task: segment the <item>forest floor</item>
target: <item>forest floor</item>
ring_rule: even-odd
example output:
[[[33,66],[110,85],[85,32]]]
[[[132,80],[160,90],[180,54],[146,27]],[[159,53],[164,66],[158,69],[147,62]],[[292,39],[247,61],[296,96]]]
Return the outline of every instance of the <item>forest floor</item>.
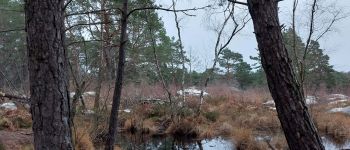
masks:
[[[206,99],[198,112],[199,100],[197,96],[190,96],[186,97],[186,102],[182,104],[181,96],[173,101],[173,105],[163,101],[147,102],[141,101],[134,103],[126,101],[131,99],[124,96],[118,121],[119,131],[125,134],[141,134],[150,138],[162,135],[184,138],[204,139],[208,139],[216,137],[223,137],[232,141],[237,148],[246,149],[267,149],[272,146],[275,149],[287,149],[287,144],[283,134],[277,114],[268,91],[259,89],[255,89],[243,91],[239,91],[225,87],[210,87],[207,92],[210,94],[204,98]],[[350,140],[350,115],[341,111],[350,106],[350,98],[345,96],[336,98],[330,97],[330,94],[321,94],[308,105],[310,113],[320,134],[328,137],[337,143],[341,144]],[[88,110],[82,110],[78,107],[79,112],[75,118],[73,133],[76,149],[93,149],[99,144],[103,143],[107,129],[108,110],[103,113],[92,112],[94,97],[90,97],[85,97],[85,103]],[[31,149],[32,137],[30,129],[31,125],[31,117],[28,110],[24,107],[19,107],[18,110],[10,111],[0,111],[0,150],[7,149]],[[106,100],[105,104],[109,105],[111,103]],[[94,120],[97,115],[98,121]]]
[[[0,130],[0,139],[1,143],[0,144],[2,145],[0,148],[1,150],[1,147],[6,150],[14,150],[18,149],[25,150],[30,150],[33,142],[33,137],[31,129],[20,129],[22,130],[12,131]]]

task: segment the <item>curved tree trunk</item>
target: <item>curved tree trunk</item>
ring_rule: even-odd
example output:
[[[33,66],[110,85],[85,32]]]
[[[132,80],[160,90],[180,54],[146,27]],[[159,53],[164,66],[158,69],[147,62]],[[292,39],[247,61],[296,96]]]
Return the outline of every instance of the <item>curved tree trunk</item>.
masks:
[[[272,96],[276,104],[276,109],[290,149],[293,150],[320,150],[324,149],[320,138],[317,133],[317,130],[310,116],[304,100],[304,96],[292,70],[291,61],[288,57],[287,51],[284,44],[278,17],[278,0],[248,0],[249,11],[253,20],[254,28],[262,61],[262,65],[266,73],[269,88]]]
[[[33,121],[34,143],[35,150],[48,149],[54,150],[69,149],[73,149],[69,115],[69,104],[67,58],[67,53],[64,47],[64,40],[65,36],[64,31],[64,0],[48,0],[44,1],[38,0],[26,0],[25,3],[26,27],[27,35],[27,45],[29,61],[29,67],[31,102],[31,112]]]

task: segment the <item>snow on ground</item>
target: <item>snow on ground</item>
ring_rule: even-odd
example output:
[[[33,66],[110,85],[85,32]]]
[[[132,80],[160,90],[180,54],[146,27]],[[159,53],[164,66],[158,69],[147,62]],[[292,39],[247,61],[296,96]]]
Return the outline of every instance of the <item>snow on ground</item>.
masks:
[[[338,100],[328,103],[332,105],[334,104],[337,104],[346,102],[349,101],[345,99],[343,100]]]
[[[314,96],[306,96],[305,100],[307,105],[317,104],[317,98]],[[264,103],[262,104],[270,107],[272,106],[275,106],[275,102],[273,100],[269,100]]]
[[[186,89],[184,89],[184,93],[182,90],[177,91],[177,94],[182,95],[183,95],[183,93],[186,95],[196,96],[200,96],[201,92],[201,90],[199,90],[195,87],[190,87]],[[208,93],[204,91],[203,90],[203,94],[204,96],[208,95]]]
[[[2,109],[9,110],[17,110],[17,107],[15,103],[11,102],[6,102],[8,103],[4,103],[0,105],[1,110]]]
[[[317,98],[314,96],[306,96],[306,99],[305,100],[307,105],[316,104],[317,102]]]
[[[89,92],[84,92],[82,95],[82,96],[87,97],[92,96],[90,97],[96,96],[96,92],[94,91],[87,91]],[[76,93],[74,92],[70,92],[70,98],[73,98]]]
[[[350,115],[350,106],[346,106],[348,107],[340,108],[334,108],[328,111],[332,113],[339,112],[343,113],[348,114]]]
[[[85,92],[84,91],[83,96],[96,96],[96,92],[94,91],[87,91],[89,92]]]
[[[350,98],[349,97],[343,94],[332,94],[328,96],[327,100],[330,101],[342,100],[346,100]]]

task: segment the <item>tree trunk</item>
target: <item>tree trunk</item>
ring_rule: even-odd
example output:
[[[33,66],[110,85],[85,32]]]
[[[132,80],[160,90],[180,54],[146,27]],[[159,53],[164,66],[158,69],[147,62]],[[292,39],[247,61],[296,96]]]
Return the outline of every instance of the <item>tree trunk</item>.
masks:
[[[25,3],[26,27],[27,35],[27,45],[29,61],[29,67],[31,102],[31,112],[33,121],[34,143],[35,150],[48,149],[56,150],[67,149],[74,149],[72,142],[70,118],[68,84],[67,53],[64,47],[64,41],[65,37],[64,30],[64,0],[49,0],[45,1],[37,0],[27,0]]]
[[[106,150],[113,150],[114,148],[114,144],[116,137],[117,122],[118,116],[118,112],[120,104],[121,95],[123,82],[123,77],[125,62],[125,52],[127,41],[127,33],[128,13],[128,0],[123,0],[123,6],[121,14],[121,32],[120,39],[119,56],[117,72],[117,78],[115,83],[115,87],[114,91],[112,109],[110,114],[109,125],[109,129],[108,136],[105,147]]]
[[[287,51],[284,44],[278,17],[278,0],[248,0],[249,11],[253,21],[256,37],[262,60],[262,65],[266,73],[269,88],[272,96],[276,104],[276,109],[290,149],[293,150],[316,150],[324,149],[320,138],[317,133],[317,130],[309,114],[308,109],[305,104],[303,92],[301,91],[301,87],[298,83],[292,70],[291,61],[288,57]]]

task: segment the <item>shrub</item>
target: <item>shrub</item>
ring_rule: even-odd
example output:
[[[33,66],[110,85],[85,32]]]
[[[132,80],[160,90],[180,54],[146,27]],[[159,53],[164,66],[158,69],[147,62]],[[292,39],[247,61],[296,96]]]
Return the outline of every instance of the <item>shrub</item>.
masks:
[[[157,117],[161,117],[167,115],[170,111],[169,112],[170,107],[167,105],[162,105],[160,104],[158,105],[159,104],[155,105],[151,111],[148,115],[148,118]]]
[[[32,124],[31,120],[28,120],[20,117],[16,117],[12,119],[12,121],[15,127],[16,126],[18,128],[30,128]]]

